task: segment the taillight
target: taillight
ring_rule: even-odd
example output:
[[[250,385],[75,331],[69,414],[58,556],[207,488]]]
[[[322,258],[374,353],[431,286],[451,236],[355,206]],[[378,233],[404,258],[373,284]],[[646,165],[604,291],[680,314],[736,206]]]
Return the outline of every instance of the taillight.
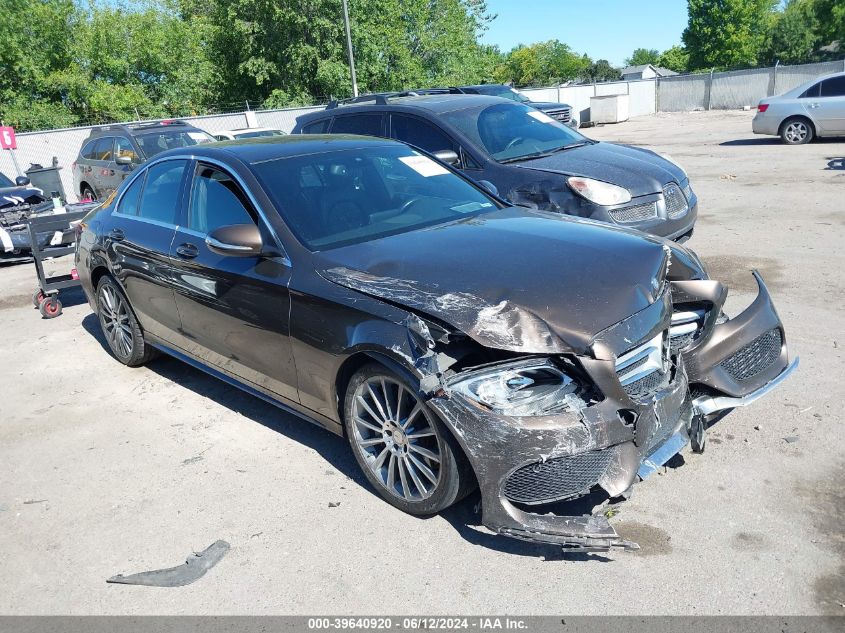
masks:
[[[758,112],[763,113],[768,109],[769,105],[769,104],[764,103],[760,103],[757,108]]]

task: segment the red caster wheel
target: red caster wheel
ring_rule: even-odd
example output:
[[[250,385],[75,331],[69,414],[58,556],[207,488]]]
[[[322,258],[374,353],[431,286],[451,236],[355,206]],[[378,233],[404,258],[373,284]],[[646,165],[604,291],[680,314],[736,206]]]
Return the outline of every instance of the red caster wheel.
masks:
[[[35,291],[32,298],[33,300],[33,304],[37,309],[41,303],[46,297],[46,296],[41,289]]]
[[[62,313],[62,303],[56,296],[48,296],[43,299],[39,306],[39,310],[43,318],[51,319],[57,317]]]

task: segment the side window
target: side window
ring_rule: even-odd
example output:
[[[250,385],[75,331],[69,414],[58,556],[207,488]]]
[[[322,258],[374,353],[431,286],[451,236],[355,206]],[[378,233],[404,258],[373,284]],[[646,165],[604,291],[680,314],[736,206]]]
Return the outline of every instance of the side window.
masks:
[[[144,188],[138,212],[139,217],[175,225],[181,183],[187,160],[173,160],[160,163],[148,169]]]
[[[303,126],[302,131],[303,134],[322,134],[327,132],[331,118],[326,118]]]
[[[127,189],[123,195],[118,205],[117,212],[125,215],[136,216],[138,213],[139,200],[146,174],[144,173],[137,177]]]
[[[127,157],[131,159],[133,163],[136,162],[140,162],[136,153],[130,141],[124,137],[117,137],[115,143],[115,151],[116,157]]]
[[[98,139],[94,139],[89,141],[85,144],[80,152],[80,156],[85,159],[92,160],[94,159],[94,155],[95,147],[97,143]]]
[[[446,150],[459,151],[459,147],[437,127],[425,120],[403,115],[394,114],[391,118],[392,120],[393,138],[413,145],[431,153]]]
[[[98,140],[94,148],[94,154],[93,158],[96,160],[108,161],[113,160],[114,137],[103,137]]]
[[[808,88],[804,93],[801,94],[799,98],[818,98],[820,91],[820,82]]]
[[[223,226],[234,224],[247,224],[254,223],[253,215],[247,210],[250,206],[246,196],[234,180],[225,172],[199,163],[192,184],[187,228],[203,233],[208,233]]]
[[[821,97],[836,97],[845,96],[845,75],[828,79],[821,82]]]
[[[354,115],[340,116],[335,118],[334,123],[331,129],[331,133],[336,134],[353,134],[375,136],[382,136],[382,114],[358,114]]]

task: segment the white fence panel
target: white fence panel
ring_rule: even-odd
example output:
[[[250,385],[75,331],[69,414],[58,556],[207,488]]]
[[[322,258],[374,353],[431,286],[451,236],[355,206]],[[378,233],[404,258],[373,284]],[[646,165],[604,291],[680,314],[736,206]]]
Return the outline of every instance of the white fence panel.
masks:
[[[276,128],[289,133],[293,128],[298,117],[307,113],[324,109],[324,105],[314,107],[277,110],[269,110],[256,112],[257,119],[259,126]]]

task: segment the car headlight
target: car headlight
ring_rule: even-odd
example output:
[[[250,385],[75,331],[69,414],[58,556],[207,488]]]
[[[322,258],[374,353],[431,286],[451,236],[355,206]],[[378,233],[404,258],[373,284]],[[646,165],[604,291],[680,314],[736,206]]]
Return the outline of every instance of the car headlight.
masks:
[[[660,156],[677,167],[683,172],[684,176],[688,178],[686,170],[675,160],[668,154],[662,153]]]
[[[534,416],[549,415],[575,410],[584,403],[577,396],[578,384],[554,365],[547,359],[533,359],[509,365],[475,371],[453,383],[452,388],[472,402],[499,414],[513,416]]]
[[[608,183],[588,178],[572,176],[567,179],[568,184],[575,193],[596,204],[607,206],[623,204],[631,201],[631,193],[625,188]]]

